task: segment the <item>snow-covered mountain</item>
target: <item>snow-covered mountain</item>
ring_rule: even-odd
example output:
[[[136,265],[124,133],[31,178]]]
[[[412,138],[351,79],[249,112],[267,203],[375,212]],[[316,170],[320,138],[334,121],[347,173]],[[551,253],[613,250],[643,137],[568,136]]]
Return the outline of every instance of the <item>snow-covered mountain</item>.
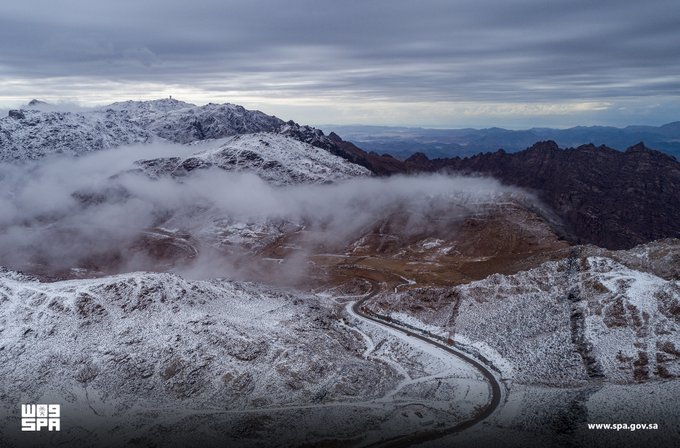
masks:
[[[0,420],[8,422],[20,403],[49,399],[62,404],[63,413],[69,420],[62,425],[78,440],[77,421],[90,429],[125,424],[125,436],[133,440],[137,428],[153,431],[159,413],[170,419],[179,418],[190,408],[218,412],[274,406],[291,406],[331,400],[379,397],[397,381],[397,373],[390,366],[356,355],[365,349],[362,340],[341,321],[332,307],[309,295],[288,293],[252,284],[221,281],[191,282],[170,274],[130,274],[95,280],[42,284],[19,274],[6,271],[0,274],[0,397]],[[89,446],[102,436],[93,434],[84,439]],[[11,446],[3,437],[0,430],[0,445]],[[183,423],[186,431],[192,430],[190,420]]]
[[[423,288],[384,297],[376,306],[375,310],[408,321],[415,316],[421,324],[431,325],[444,334],[452,333],[454,340],[473,342],[492,359],[502,359],[497,364],[509,366],[506,374],[519,383],[559,386],[578,385],[603,381],[620,384],[666,380],[680,377],[680,284],[676,272],[670,272],[660,253],[676,260],[672,264],[677,272],[680,240],[664,240],[627,251],[610,252],[590,247],[574,248],[571,256],[513,275],[494,274],[485,279],[445,290]],[[639,262],[640,258],[647,259],[643,266]]]
[[[229,171],[248,171],[256,174],[269,183],[280,185],[303,183],[324,183],[359,176],[366,176],[371,174],[369,170],[332,154],[325,150],[300,141],[287,135],[269,132],[248,133],[192,146],[198,151],[187,157],[164,158],[139,161],[138,164],[143,171],[154,177],[165,175],[184,176],[196,169],[215,167]],[[202,149],[205,145],[209,149]]]
[[[59,154],[75,155],[136,143],[146,143],[152,140],[153,136],[150,132],[138,124],[114,112],[93,112],[85,113],[63,112],[43,112],[36,110],[12,110],[8,116],[0,119],[0,162],[22,161],[39,159],[48,155]]]
[[[317,445],[331,439],[350,440],[355,444],[373,432],[378,440],[388,434],[413,433],[430,424],[448,425],[469,418],[487,398],[487,384],[471,369],[457,360],[410,344],[406,336],[400,337],[347,316],[343,306],[329,297],[247,283],[220,280],[190,281],[171,274],[133,273],[98,279],[43,283],[18,273],[0,270],[0,446],[23,447],[27,435],[19,431],[19,403],[61,403],[62,432],[30,435],[32,443],[111,447],[143,445],[182,446],[300,446],[306,443]]]
[[[184,144],[209,139],[217,139],[235,135],[262,132],[279,133],[318,147],[329,148],[333,142],[319,130],[267,115],[259,111],[252,111],[233,104],[210,104],[199,106],[172,99],[163,99],[151,101],[130,101],[114,103],[107,106],[73,112],[56,111],[54,107],[34,100],[24,108],[10,111],[8,115],[0,119],[0,161],[34,160],[51,154],[67,154],[74,155],[136,143],[144,143],[154,140],[163,140]]]

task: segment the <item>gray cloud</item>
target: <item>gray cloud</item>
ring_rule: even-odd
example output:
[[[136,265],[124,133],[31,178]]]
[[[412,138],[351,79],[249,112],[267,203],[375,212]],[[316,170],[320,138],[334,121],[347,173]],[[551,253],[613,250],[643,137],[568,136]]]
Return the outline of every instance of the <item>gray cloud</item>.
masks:
[[[671,0],[635,1],[630,0],[547,2],[538,0],[506,1],[353,1],[341,2],[297,1],[283,3],[271,0],[246,2],[198,1],[95,2],[72,0],[55,7],[51,1],[5,2],[0,8],[0,79],[25,82],[55,96],[90,100],[93,91],[110,89],[117,94],[135,95],[134,84],[146,83],[145,91],[165,92],[160,85],[195,93],[221,93],[267,103],[266,98],[326,103],[341,101],[348,105],[372,102],[491,103],[539,103],[608,102],[609,115],[621,103],[643,110],[647,105],[677,103],[680,76],[680,3]],[[0,96],[10,101],[17,95],[0,88]],[[12,84],[15,92],[26,92]]]

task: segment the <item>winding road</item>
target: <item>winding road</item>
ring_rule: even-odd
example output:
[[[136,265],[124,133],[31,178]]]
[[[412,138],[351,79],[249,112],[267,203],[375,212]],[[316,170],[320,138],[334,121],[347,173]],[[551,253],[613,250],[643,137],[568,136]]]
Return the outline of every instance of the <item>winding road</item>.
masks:
[[[371,283],[371,290],[366,296],[352,304],[351,309],[354,314],[375,324],[396,330],[410,337],[416,338],[452,355],[467,363],[480,372],[490,387],[490,399],[482,411],[477,413],[470,419],[444,429],[432,429],[387,439],[368,445],[370,447],[406,447],[435,440],[445,436],[459,432],[478,424],[493,414],[501,402],[502,394],[502,387],[492,372],[482,363],[452,346],[437,341],[387,320],[383,317],[366,311],[362,309],[363,305],[381,291],[378,282],[372,279],[365,279]]]

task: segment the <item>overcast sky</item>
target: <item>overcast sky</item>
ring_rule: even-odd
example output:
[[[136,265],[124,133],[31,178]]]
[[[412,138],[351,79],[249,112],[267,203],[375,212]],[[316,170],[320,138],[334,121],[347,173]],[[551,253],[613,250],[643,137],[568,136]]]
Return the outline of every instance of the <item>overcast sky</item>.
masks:
[[[438,127],[483,126],[527,127],[602,124],[659,124],[680,119],[680,0],[517,0],[417,0],[286,0],[233,1],[217,0],[60,0],[3,1],[0,7],[0,107],[15,106],[34,98],[90,105],[128,99],[149,99],[169,96],[195,103],[231,102],[304,123],[425,125]]]

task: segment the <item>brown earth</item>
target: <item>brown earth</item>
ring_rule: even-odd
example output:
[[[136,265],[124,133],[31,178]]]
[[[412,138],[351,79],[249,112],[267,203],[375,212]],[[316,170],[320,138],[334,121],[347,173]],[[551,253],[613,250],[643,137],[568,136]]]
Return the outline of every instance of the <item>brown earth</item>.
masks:
[[[546,261],[564,258],[568,253],[569,244],[558,236],[546,220],[519,204],[504,204],[484,213],[468,217],[458,222],[447,222],[440,229],[418,234],[407,234],[399,216],[392,216],[376,225],[365,234],[357,235],[353,241],[333,247],[306,245],[304,231],[287,235],[266,249],[261,255],[274,259],[289,259],[300,251],[313,264],[295,286],[317,288],[321,285],[332,287],[351,280],[356,275],[382,282],[388,279],[391,284],[408,287],[409,280],[419,287],[428,286],[453,286],[484,278],[493,273],[511,274],[537,266]]]

